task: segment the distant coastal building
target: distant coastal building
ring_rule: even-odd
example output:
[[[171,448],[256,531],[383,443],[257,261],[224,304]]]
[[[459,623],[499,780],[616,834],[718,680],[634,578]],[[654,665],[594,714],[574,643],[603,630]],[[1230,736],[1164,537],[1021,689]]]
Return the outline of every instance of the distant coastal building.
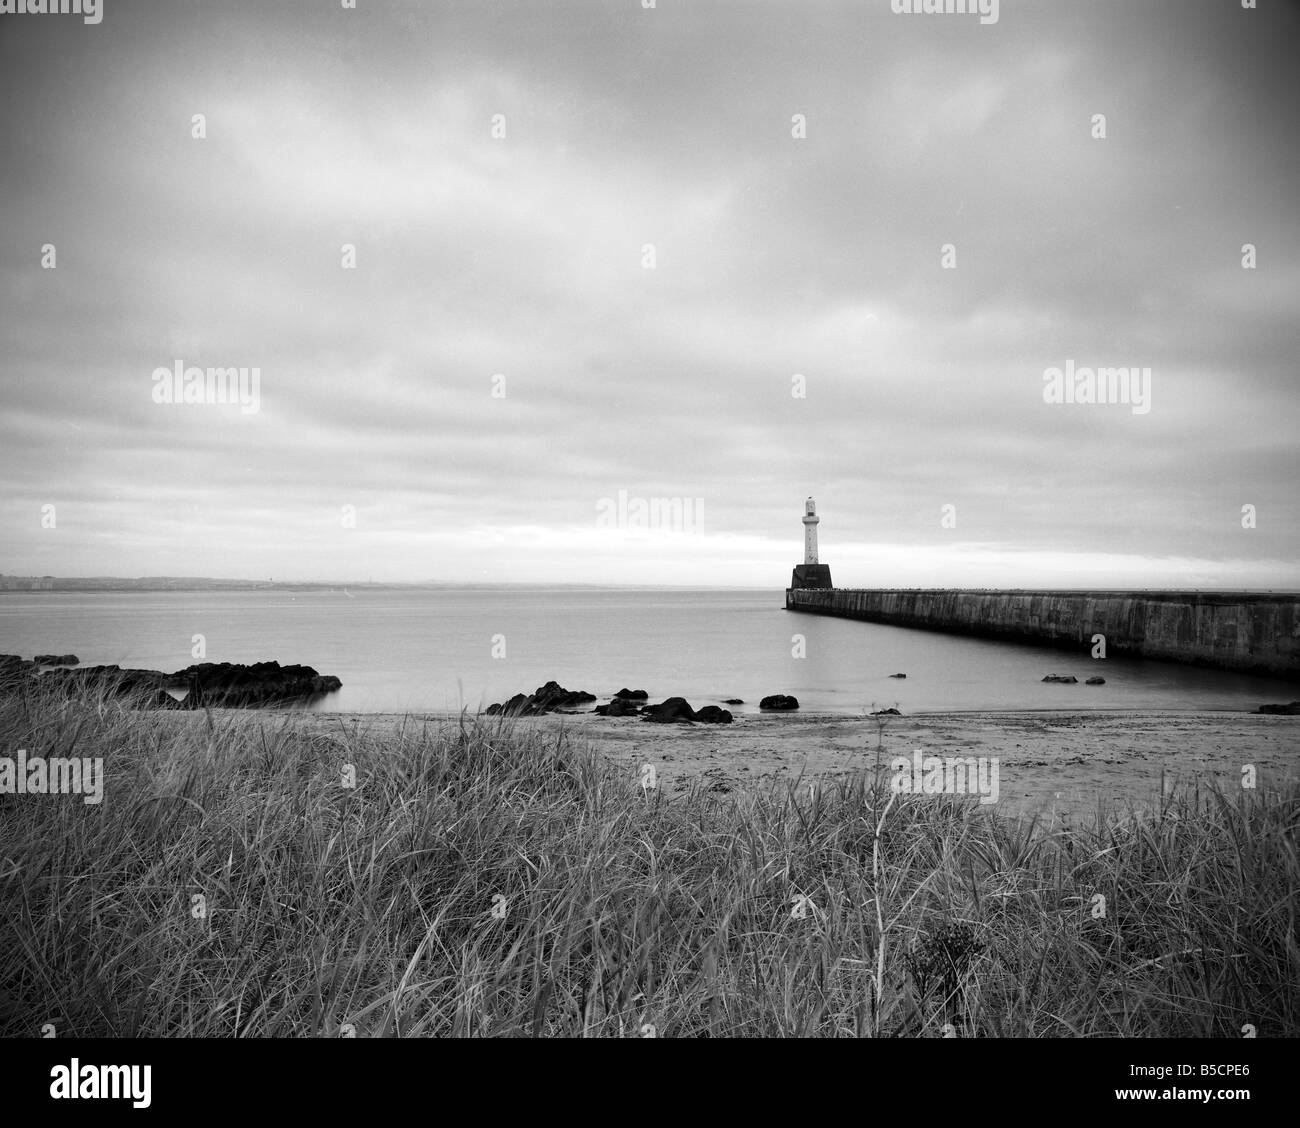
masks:
[[[829,589],[833,587],[829,566],[818,562],[818,548],[817,529],[820,519],[817,515],[815,501],[811,496],[806,499],[805,512],[802,520],[805,531],[805,560],[803,564],[795,566],[792,574],[791,589]]]
[[[24,577],[0,575],[0,590],[14,591],[54,590],[54,578],[49,576],[43,577]]]

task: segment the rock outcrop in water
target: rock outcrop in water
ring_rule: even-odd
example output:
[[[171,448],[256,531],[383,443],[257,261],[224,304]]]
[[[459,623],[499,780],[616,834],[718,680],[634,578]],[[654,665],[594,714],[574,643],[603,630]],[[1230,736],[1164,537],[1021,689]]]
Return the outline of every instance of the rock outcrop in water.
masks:
[[[1261,704],[1256,712],[1260,714],[1283,715],[1300,715],[1300,701],[1296,701],[1288,704]]]
[[[792,711],[800,708],[796,697],[789,695],[776,694],[763,697],[760,702],[760,710],[771,711]]]
[[[616,696],[609,704],[595,706],[594,712],[599,715],[609,717],[624,717],[635,716],[641,713],[643,708],[632,699]]]
[[[317,697],[341,688],[341,682],[336,676],[322,676],[314,668],[300,665],[282,666],[277,662],[270,661],[248,665],[225,663],[201,663],[173,673],[166,678],[164,688],[189,690],[183,705],[187,708],[216,707],[255,707]]]
[[[531,712],[532,699],[530,695],[519,693],[501,703],[494,703],[488,706],[484,712],[488,715],[502,715],[511,716],[526,715]]]
[[[71,654],[63,655],[35,655],[32,661],[38,665],[53,666],[75,666],[79,664],[78,656]]]
[[[624,687],[615,694],[615,698],[619,698],[627,700],[638,700],[643,702],[648,700],[648,693],[644,690],[630,690]]]
[[[28,677],[36,674],[36,667],[34,663],[23,659],[19,655],[0,654],[0,682],[7,682]]]
[[[67,697],[89,695],[113,697],[125,704],[139,708],[189,708],[166,692],[165,683],[168,676],[160,671],[126,668],[109,665],[73,668],[59,667],[36,676],[31,684],[38,692],[53,691]]]
[[[36,673],[36,665],[8,655],[0,657],[0,680],[28,677],[33,688],[42,691],[52,690],[69,697],[85,694],[107,695],[137,708],[194,709],[206,707],[259,707],[308,700],[342,688],[340,678],[320,674],[310,666],[295,665],[283,666],[273,660],[254,664],[201,663],[170,674],[153,670],[122,668],[115,665],[80,667],[60,665],[43,673]],[[186,691],[184,699],[179,701],[170,691]]]

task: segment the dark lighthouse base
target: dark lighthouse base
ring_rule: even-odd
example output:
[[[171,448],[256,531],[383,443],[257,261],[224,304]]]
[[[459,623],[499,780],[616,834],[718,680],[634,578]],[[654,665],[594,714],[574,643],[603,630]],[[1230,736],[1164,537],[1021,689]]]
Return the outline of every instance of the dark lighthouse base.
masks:
[[[803,564],[794,567],[790,587],[795,590],[806,589],[831,589],[833,585],[829,565],[823,564]]]

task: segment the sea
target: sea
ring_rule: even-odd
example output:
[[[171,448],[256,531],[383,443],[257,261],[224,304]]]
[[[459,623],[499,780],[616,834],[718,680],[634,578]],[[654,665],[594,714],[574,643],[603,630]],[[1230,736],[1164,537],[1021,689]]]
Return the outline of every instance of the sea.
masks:
[[[75,653],[82,663],[174,671],[200,661],[301,663],[341,678],[343,688],[305,707],[324,711],[444,713],[478,709],[551,681],[607,699],[620,689],[645,689],[652,701],[682,695],[695,707],[740,697],[733,714],[757,713],[760,698],[777,693],[796,696],[803,710],[855,716],[892,706],[905,713],[998,710],[1246,710],[1299,697],[1294,684],[1164,662],[1091,657],[1090,648],[1069,651],[789,612],[781,589],[735,590],[517,588],[335,590],[0,593],[0,651],[30,658],[39,653]],[[1075,675],[1076,685],[1044,684],[1046,674]],[[1101,675],[1103,686],[1086,686],[1085,678]]]

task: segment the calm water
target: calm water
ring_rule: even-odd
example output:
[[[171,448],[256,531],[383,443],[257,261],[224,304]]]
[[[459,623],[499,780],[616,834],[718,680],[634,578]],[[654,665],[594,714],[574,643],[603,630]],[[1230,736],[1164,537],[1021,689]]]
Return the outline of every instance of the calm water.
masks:
[[[302,663],[339,677],[345,685],[317,708],[356,711],[439,711],[484,705],[554,680],[605,697],[623,687],[647,690],[653,700],[681,694],[696,707],[731,696],[747,701],[733,712],[756,712],[760,696],[792,692],[806,709],[847,713],[895,705],[904,711],[1038,708],[1253,709],[1262,702],[1294,700],[1296,685],[1161,663],[1111,658],[1102,662],[1074,653],[786,612],[781,590],[720,592],[475,590],[410,592],[0,593],[0,651],[29,658],[38,652],[75,652],[85,664],[113,664],[171,671],[194,663],[192,635],[203,634],[209,661]],[[1104,687],[1044,685],[1039,680],[1047,673],[1106,676]],[[795,633],[805,636],[806,658],[791,657]]]

